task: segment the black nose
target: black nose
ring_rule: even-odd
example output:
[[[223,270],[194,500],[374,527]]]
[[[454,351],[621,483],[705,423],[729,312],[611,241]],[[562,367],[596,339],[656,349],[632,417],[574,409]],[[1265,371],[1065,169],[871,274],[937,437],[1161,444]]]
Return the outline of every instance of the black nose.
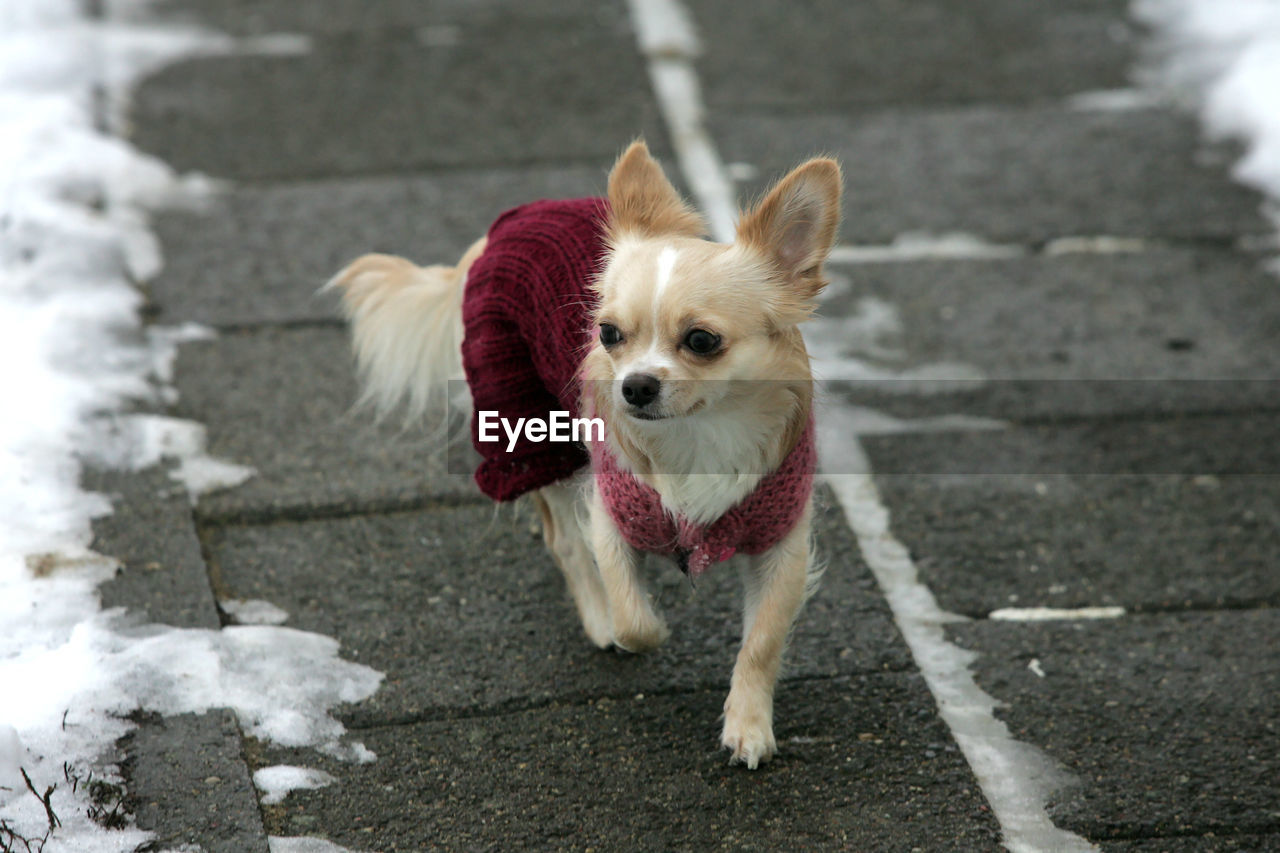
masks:
[[[622,394],[627,403],[637,407],[645,407],[658,397],[660,389],[660,379],[648,374],[632,374],[622,381]]]

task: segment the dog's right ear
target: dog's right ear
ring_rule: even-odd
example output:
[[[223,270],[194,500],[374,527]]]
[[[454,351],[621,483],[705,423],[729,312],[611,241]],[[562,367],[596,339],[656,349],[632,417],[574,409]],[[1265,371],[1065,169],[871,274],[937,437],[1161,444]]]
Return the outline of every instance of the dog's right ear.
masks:
[[[620,156],[610,173],[608,184],[608,195],[611,211],[608,229],[611,238],[615,240],[629,233],[644,236],[674,235],[700,237],[705,233],[705,226],[701,218],[681,197],[642,141],[636,141]]]

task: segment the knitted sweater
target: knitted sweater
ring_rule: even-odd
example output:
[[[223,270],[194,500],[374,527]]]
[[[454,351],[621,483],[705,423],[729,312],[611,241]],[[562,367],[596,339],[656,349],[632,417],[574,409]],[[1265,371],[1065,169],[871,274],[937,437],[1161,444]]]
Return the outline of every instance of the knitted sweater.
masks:
[[[469,270],[462,307],[464,337],[461,349],[464,371],[476,411],[495,411],[513,423],[519,417],[548,419],[551,411],[565,411],[578,418],[581,392],[579,368],[592,339],[594,296],[586,285],[597,273],[605,251],[603,226],[608,210],[605,199],[590,198],[565,201],[537,201],[503,213],[490,228],[486,248]],[[576,443],[531,442],[522,437],[510,453],[506,441],[480,443],[478,413],[472,419],[472,440],[483,459],[474,477],[482,492],[495,500],[506,501],[564,479],[589,462],[586,450]]]
[[[609,513],[624,539],[636,549],[673,557],[683,571],[695,578],[715,563],[730,559],[735,553],[760,554],[779,543],[799,521],[811,496],[816,462],[813,422],[811,418],[802,436],[777,469],[764,477],[747,497],[710,524],[698,526],[687,519],[667,512],[655,490],[621,469],[604,441],[592,444],[592,460],[598,490]]]
[[[474,477],[483,494],[503,502],[567,478],[593,458],[577,443],[531,442],[522,435],[509,453],[507,441],[480,442],[478,412],[494,411],[512,423],[518,418],[548,419],[556,409],[579,417],[581,401],[581,362],[594,338],[592,319],[595,297],[586,284],[598,273],[606,249],[603,229],[608,210],[607,199],[591,198],[565,201],[539,201],[505,212],[491,225],[485,250],[469,270],[462,306],[464,337],[461,349],[464,371],[473,401],[472,440],[482,459]],[[711,525],[699,526],[668,514],[656,492],[619,468],[604,442],[593,442],[595,480],[609,512],[624,537],[634,548],[675,557],[682,568],[695,576],[738,551],[757,555],[780,541],[801,517],[811,492],[815,460],[812,422],[778,470],[765,477],[755,491]]]

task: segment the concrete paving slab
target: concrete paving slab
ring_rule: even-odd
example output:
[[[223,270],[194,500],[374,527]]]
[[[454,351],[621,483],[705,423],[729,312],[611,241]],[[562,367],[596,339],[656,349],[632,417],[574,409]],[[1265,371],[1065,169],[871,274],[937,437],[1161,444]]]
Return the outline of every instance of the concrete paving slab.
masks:
[[[330,294],[318,295],[316,290],[342,267],[361,254],[374,251],[406,256],[425,264],[454,263],[472,242],[485,234],[495,217],[509,208],[540,198],[569,198],[602,194],[609,165],[602,160],[600,166],[554,169],[503,169],[233,188],[214,199],[207,210],[167,212],[154,223],[165,254],[165,267],[149,287],[152,310],[162,322],[194,321],[215,326],[260,324],[336,318],[336,299]]]
[[[802,685],[784,687],[777,731],[781,753],[756,773],[729,767],[718,749],[717,718],[724,698],[716,691],[625,698],[458,720],[371,729],[359,733],[379,759],[363,766],[321,764],[340,780],[326,789],[293,792],[280,808],[267,810],[268,825],[274,833],[314,832],[352,849],[400,850],[441,849],[754,850],[1000,850],[997,828],[968,769],[935,712],[932,698],[918,675],[899,673],[823,679],[803,686],[809,696],[802,702],[787,701]],[[270,750],[256,760],[273,763],[293,761],[292,753]]]
[[[112,496],[113,513],[93,521],[93,549],[116,558],[121,564],[116,576],[99,587],[103,608],[127,607],[131,619],[189,628],[219,629],[220,624],[185,488],[167,476],[167,466],[157,466],[138,473],[87,469],[82,478],[83,487]]]
[[[410,30],[388,30],[317,41],[306,55],[245,55],[197,59],[170,65],[137,86],[132,102],[133,144],[181,171],[192,170],[239,180],[291,180],[344,175],[385,174],[445,167],[584,163],[607,165],[630,140],[642,134],[661,151],[666,137],[633,38],[553,21],[515,23],[484,33],[461,32],[451,44],[430,44]]]
[[[1080,783],[1051,797],[1048,808],[1055,823],[1094,840],[1135,840],[1146,837],[1250,834],[1273,838],[1280,833],[1280,755],[1274,749],[1280,718],[1274,699],[1280,679],[1271,650],[1280,645],[1280,610],[1139,616],[1116,620],[1031,625],[982,622],[952,628],[961,644],[981,652],[974,666],[978,685],[1004,703],[1001,713],[1014,736],[1039,746],[1077,775]],[[1028,665],[1035,659],[1043,678]],[[1147,849],[1179,849],[1154,845]]]
[[[120,743],[127,755],[123,767],[130,804],[140,828],[156,834],[147,850],[199,849],[208,853],[267,853],[268,843],[250,774],[242,754],[240,732],[233,712],[218,711],[205,714],[147,715],[139,719],[139,727]]]
[[[1240,442],[1237,418],[1142,424],[1116,423],[968,435],[961,441],[938,435],[867,439],[873,470],[892,470],[900,464],[934,465],[931,475],[877,477],[897,537],[910,549],[918,569],[944,609],[978,617],[1004,607],[1056,607],[1122,606],[1132,610],[1169,610],[1280,604],[1280,573],[1276,572],[1275,554],[1280,553],[1280,480],[1274,441]],[[967,460],[1000,457],[1038,462],[1076,455],[1097,459],[1099,473],[974,475],[947,471]],[[1192,472],[1198,460],[1207,466],[1201,473],[1127,475],[1122,472],[1166,451]],[[1214,475],[1211,463],[1230,455],[1271,474]],[[1264,419],[1275,435],[1278,417]]]
[[[840,112],[797,115],[745,108],[710,110],[709,125],[726,161],[752,164],[760,176],[743,184],[740,197],[749,198],[763,189],[768,180],[806,158],[821,153],[838,155],[845,170],[845,216],[840,239],[851,243],[885,243],[906,232],[964,232],[990,241],[1034,244],[1058,237],[1080,235],[1232,240],[1244,234],[1270,234],[1272,229],[1259,213],[1260,197],[1227,180],[1225,155],[1199,154],[1204,145],[1192,119],[1166,111],[1086,112],[1050,107],[1011,108],[976,106],[941,109],[893,109],[864,114]]]
[[[882,0],[854,3],[808,0],[784,4],[759,4],[747,11],[732,0],[690,0],[689,5],[702,36],[704,53],[697,63],[707,100],[713,107],[778,106],[794,111],[842,107],[848,109],[888,103],[1005,102],[1064,97],[1086,91],[1123,88],[1129,84],[1131,33],[1125,0],[1083,0],[1038,4],[1009,0],[929,0],[905,4]]]
[[[625,5],[619,0],[521,0],[517,4],[500,0],[381,0],[377,4],[361,0],[309,0],[305,4],[290,0],[159,0],[148,13],[161,19],[194,22],[237,36],[256,36],[283,33],[331,34],[355,30],[373,31],[394,29],[509,26],[527,23],[554,22],[581,28],[586,23],[617,34],[629,32]],[[447,37],[447,31],[437,31],[437,38]]]
[[[826,325],[816,337],[838,345],[847,336],[842,352],[887,375],[929,378],[863,382],[843,389],[847,401],[910,417],[951,412],[1021,420],[1159,412],[1206,411],[1280,405],[1280,309],[1274,300],[1275,280],[1256,255],[1228,251],[1165,249],[1129,254],[1037,256],[1001,260],[929,261],[835,266],[840,282],[820,311]],[[887,308],[897,315],[874,335],[858,332],[869,315]],[[965,366],[964,375],[986,381],[949,381],[929,365]]]
[[[358,395],[345,329],[270,327],[183,345],[177,360],[178,416],[194,419],[208,426],[208,453],[218,458],[255,468],[258,473],[238,488],[204,495],[197,508],[205,520],[324,514],[472,499],[479,495],[466,475],[446,473],[449,456],[420,429],[403,428],[398,421],[377,428],[372,416],[351,411]],[[467,446],[458,459],[471,451]]]
[[[654,589],[674,634],[657,654],[636,657],[597,649],[586,639],[560,576],[530,522],[484,505],[420,512],[213,529],[207,533],[211,557],[227,597],[266,599],[291,614],[287,625],[339,638],[345,655],[388,673],[385,684],[373,698],[345,712],[349,725],[368,726],[399,720],[475,713],[477,709],[524,707],[560,700],[727,686],[741,634],[741,598],[735,569],[725,565],[700,579],[695,591],[673,566],[659,560],[653,566]],[[785,677],[794,682],[780,701],[780,717],[804,702],[809,679],[910,667],[910,656],[840,514],[825,496],[818,542],[830,565],[821,591],[810,601],[793,634]]]

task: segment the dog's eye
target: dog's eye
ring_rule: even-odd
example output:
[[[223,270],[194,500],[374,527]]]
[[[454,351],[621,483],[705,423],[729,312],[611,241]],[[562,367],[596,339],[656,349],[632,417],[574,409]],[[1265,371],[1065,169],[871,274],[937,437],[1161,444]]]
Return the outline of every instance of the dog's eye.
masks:
[[[600,328],[599,337],[601,344],[607,348],[618,344],[622,339],[622,335],[619,329],[614,325],[607,323],[601,323]]]
[[[684,344],[689,350],[698,355],[708,355],[714,353],[720,346],[721,338],[713,333],[702,329],[694,329],[685,336]]]

